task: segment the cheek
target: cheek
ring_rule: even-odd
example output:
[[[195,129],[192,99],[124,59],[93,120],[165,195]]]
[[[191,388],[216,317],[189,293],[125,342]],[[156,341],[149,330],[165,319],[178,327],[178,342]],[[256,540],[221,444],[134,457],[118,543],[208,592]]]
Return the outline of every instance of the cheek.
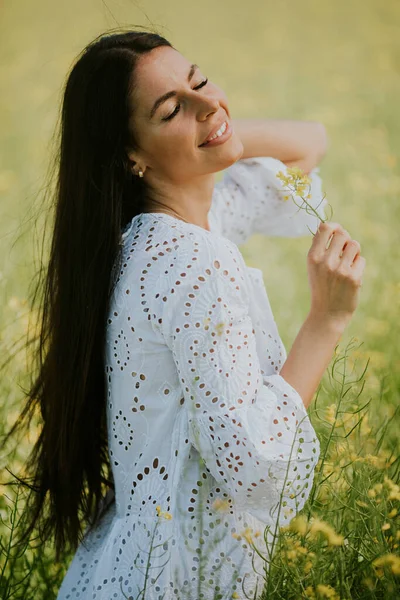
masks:
[[[200,134],[193,121],[188,122],[181,118],[178,123],[179,112],[176,117],[177,121],[169,126],[163,133],[162,138],[159,140],[164,152],[168,152],[170,155],[172,154],[176,157],[180,156],[184,159],[192,151],[197,150],[197,146],[200,141]]]

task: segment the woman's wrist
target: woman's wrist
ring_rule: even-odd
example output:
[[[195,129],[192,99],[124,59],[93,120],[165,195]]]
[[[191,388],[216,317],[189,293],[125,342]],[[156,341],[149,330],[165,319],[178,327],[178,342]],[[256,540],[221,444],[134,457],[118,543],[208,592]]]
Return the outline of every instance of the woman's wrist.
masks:
[[[333,315],[330,313],[322,312],[315,310],[311,309],[306,317],[306,321],[313,324],[314,326],[322,329],[328,331],[341,335],[344,331],[348,325],[352,317],[352,314]]]
[[[307,316],[298,333],[281,369],[280,374],[299,394],[302,398],[306,409],[310,403],[325,371],[331,360],[333,352],[350,319],[345,317],[341,318],[324,313],[312,311]]]

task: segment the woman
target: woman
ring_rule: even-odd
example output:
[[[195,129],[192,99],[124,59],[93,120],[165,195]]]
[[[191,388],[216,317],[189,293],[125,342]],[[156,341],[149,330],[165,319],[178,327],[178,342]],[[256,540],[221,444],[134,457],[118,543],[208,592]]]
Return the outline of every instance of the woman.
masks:
[[[286,201],[277,174],[286,167],[282,159],[263,156],[261,137],[233,127],[225,94],[163,38],[155,33],[131,31],[97,38],[83,51],[68,77],[62,108],[60,159],[54,232],[43,304],[45,308],[40,341],[40,374],[30,390],[25,416],[39,401],[44,423],[29,465],[34,478],[26,510],[26,534],[40,524],[43,541],[54,533],[58,561],[67,546],[77,550],[59,591],[58,600],[126,598],[242,598],[261,593],[266,572],[253,544],[268,558],[276,528],[289,522],[308,499],[319,454],[319,443],[306,411],[339,339],[356,308],[364,263],[359,246],[338,223],[323,223],[313,238],[307,261],[312,297],[310,310],[288,356],[280,339],[259,269],[246,267],[238,246],[253,234],[305,236],[320,220]],[[293,162],[311,172],[311,203],[322,215],[326,204],[315,165],[306,163],[312,153]],[[214,185],[214,173],[227,168],[222,181]],[[243,140],[256,140],[245,156]],[[47,492],[51,500],[46,518],[43,510]]]

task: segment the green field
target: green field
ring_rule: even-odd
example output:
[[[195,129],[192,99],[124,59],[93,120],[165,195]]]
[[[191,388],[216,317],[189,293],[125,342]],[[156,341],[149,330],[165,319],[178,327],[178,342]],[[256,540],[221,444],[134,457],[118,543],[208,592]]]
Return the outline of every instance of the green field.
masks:
[[[28,287],[37,267],[35,260],[40,232],[34,228],[35,217],[44,215],[41,192],[51,151],[50,142],[58,114],[62,86],[73,59],[88,41],[109,27],[142,25],[153,27],[187,57],[201,66],[202,72],[226,91],[232,118],[280,118],[322,121],[329,136],[329,150],[319,166],[324,190],[333,210],[332,220],[340,222],[360,244],[367,262],[360,304],[323,379],[316,408],[314,401],[308,410],[323,449],[316,471],[314,491],[304,513],[328,523],[345,542],[337,544],[329,529],[314,538],[295,531],[283,532],[270,579],[268,598],[396,599],[400,597],[400,493],[399,458],[400,342],[400,3],[393,0],[339,0],[328,2],[310,0],[193,2],[149,0],[140,4],[123,0],[71,0],[67,2],[4,0],[0,7],[0,230],[1,353],[4,359],[12,344],[27,329]],[[312,236],[297,239],[271,238],[255,235],[241,250],[248,265],[261,268],[280,333],[288,351],[307,313],[310,299],[305,261]],[[14,503],[12,490],[3,486],[1,497],[0,598],[54,598],[69,559],[60,565],[54,564],[50,546],[40,558],[37,551],[26,550],[26,563],[8,547]],[[14,359],[1,379],[0,429],[12,423],[22,405],[23,395],[18,384],[24,381],[24,355]],[[3,448],[0,465],[1,481],[9,479],[4,467],[17,468],[33,443],[31,436],[12,459]],[[12,587],[28,571],[26,590],[18,592]],[[335,406],[342,411],[335,417]]]

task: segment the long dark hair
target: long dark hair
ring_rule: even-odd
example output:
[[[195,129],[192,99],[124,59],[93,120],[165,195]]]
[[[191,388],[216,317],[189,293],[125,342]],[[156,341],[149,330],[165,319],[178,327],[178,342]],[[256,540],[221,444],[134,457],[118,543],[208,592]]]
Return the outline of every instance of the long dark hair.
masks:
[[[102,514],[100,509],[105,492],[114,488],[108,452],[106,421],[106,385],[104,363],[105,329],[111,295],[114,288],[113,267],[120,266],[121,232],[134,216],[143,211],[150,191],[142,178],[133,175],[125,148],[138,149],[134,133],[128,125],[132,112],[132,95],[135,90],[135,69],[141,56],[160,46],[174,46],[154,31],[104,32],[95,39],[79,54],[66,79],[57,131],[57,150],[54,162],[55,184],[53,193],[54,219],[48,265],[34,287],[33,302],[40,298],[40,324],[37,347],[33,353],[37,374],[31,377],[29,388],[24,391],[27,404],[4,439],[4,444],[15,431],[30,423],[36,410],[41,417],[40,432],[24,469],[29,477],[14,477],[29,490],[19,528],[21,542],[26,541],[34,529],[38,528],[42,542],[54,535],[57,562],[68,544],[75,550],[83,537],[85,520],[92,529]]]

